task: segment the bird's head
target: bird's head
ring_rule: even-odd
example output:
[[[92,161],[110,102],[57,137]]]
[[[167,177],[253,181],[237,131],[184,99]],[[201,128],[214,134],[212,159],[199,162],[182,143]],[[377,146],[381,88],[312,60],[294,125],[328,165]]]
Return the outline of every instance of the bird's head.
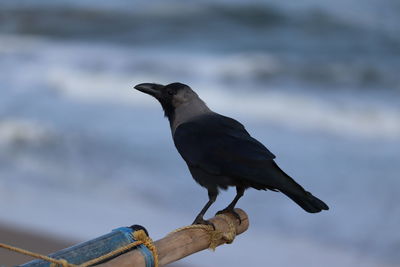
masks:
[[[142,92],[150,95],[157,99],[161,104],[165,112],[165,115],[170,118],[174,113],[175,109],[176,109],[183,105],[189,104],[194,100],[199,99],[197,94],[188,86],[181,83],[176,82],[166,85],[151,83],[142,83],[135,86],[134,88]]]

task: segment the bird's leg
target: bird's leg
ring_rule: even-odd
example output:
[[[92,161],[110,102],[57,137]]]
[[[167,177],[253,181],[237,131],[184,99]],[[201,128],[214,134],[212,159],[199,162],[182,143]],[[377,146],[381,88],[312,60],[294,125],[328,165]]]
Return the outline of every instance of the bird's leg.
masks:
[[[236,212],[234,210],[235,206],[240,198],[244,195],[245,188],[237,186],[236,189],[237,193],[235,197],[231,203],[224,209],[217,212],[217,214],[230,213],[231,213],[239,220],[239,224],[241,224],[241,220],[240,215]]]
[[[209,208],[215,201],[217,197],[218,193],[218,191],[209,189],[208,192],[209,201],[208,201],[200,212],[196,217],[193,223],[191,224],[199,224],[212,225],[214,228],[215,230],[215,226],[210,222],[204,219],[203,217],[206,212]]]

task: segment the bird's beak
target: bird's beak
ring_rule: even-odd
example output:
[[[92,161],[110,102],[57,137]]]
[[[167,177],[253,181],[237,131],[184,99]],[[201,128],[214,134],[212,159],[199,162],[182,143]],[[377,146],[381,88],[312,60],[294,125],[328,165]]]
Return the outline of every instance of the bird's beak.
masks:
[[[133,87],[136,89],[142,92],[150,95],[156,98],[159,98],[161,95],[161,90],[164,86],[159,84],[151,83],[142,83],[135,86]]]

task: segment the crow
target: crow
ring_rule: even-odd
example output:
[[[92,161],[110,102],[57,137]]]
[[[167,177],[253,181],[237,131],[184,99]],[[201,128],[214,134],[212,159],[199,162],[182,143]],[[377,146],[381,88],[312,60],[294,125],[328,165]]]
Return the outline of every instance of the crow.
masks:
[[[196,182],[208,190],[208,201],[196,217],[193,224],[212,224],[203,219],[205,213],[215,201],[221,188],[225,190],[230,186],[235,186],[237,194],[231,203],[217,214],[229,212],[235,215],[240,221],[240,217],[234,210],[235,205],[244,194],[245,190],[251,187],[260,190],[269,190],[282,192],[309,213],[315,213],[329,209],[325,203],[307,191],[282,170],[274,161],[275,157],[264,145],[252,137],[241,123],[231,118],[219,114],[210,110],[203,100],[187,85],[177,82],[166,85],[151,83],[144,83],[138,84],[134,88],[155,98],[159,101],[169,122],[174,143],[178,151],[187,164],[190,172]]]

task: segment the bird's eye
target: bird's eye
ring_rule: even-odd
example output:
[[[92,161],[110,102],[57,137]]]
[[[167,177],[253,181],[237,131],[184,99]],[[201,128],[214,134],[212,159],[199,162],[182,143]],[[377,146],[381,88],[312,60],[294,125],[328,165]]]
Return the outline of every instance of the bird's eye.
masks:
[[[174,96],[174,91],[172,90],[168,90],[167,93],[172,96],[173,94]]]

